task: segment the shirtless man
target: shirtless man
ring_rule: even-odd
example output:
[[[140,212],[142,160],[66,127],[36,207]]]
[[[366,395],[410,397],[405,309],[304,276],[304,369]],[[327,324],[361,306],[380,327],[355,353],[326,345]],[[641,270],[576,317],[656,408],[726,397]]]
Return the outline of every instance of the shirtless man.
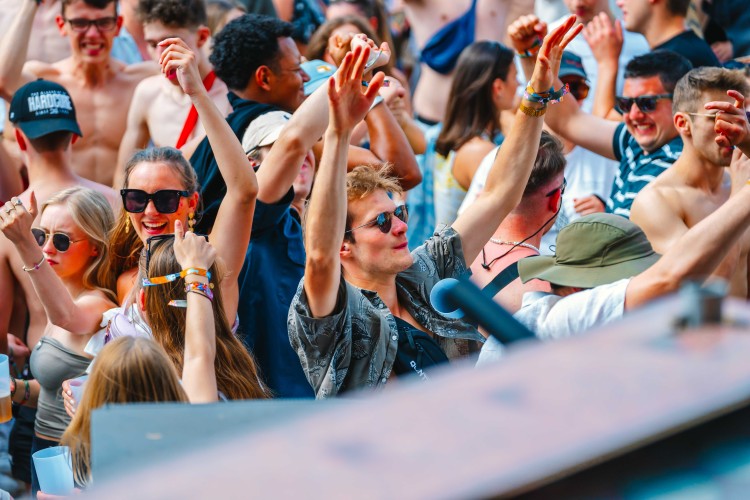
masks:
[[[447,25],[460,18],[468,22],[477,22],[473,33],[467,33],[466,27],[457,26],[457,32],[449,35],[451,50],[455,48],[455,58],[451,58],[453,63],[439,71],[435,69],[423,58],[420,78],[415,90],[413,99],[415,113],[423,123],[437,123],[443,120],[451,83],[451,73],[461,50],[476,40],[493,40],[508,44],[506,40],[506,29],[509,23],[520,16],[533,12],[534,0],[404,0],[405,13],[418,47],[422,50],[434,36]],[[472,13],[470,8],[476,1],[476,10]],[[460,40],[467,37],[464,43]]]
[[[178,84],[176,76],[172,75],[155,75],[145,79],[136,88],[128,115],[127,130],[120,146],[118,157],[118,169],[114,185],[119,188],[124,174],[124,166],[135,151],[146,147],[150,139],[155,146],[171,146],[180,148],[205,136],[202,125],[197,121],[197,113],[191,113],[191,101]],[[205,5],[203,0],[141,0],[137,13],[144,26],[144,33],[153,58],[157,61],[164,48],[157,45],[166,38],[179,37],[185,42],[198,59],[198,69],[211,98],[218,108],[225,116],[232,110],[227,97],[228,89],[222,81],[216,78],[207,56],[201,48],[211,39],[207,25]],[[194,114],[195,121],[188,119]]]
[[[639,193],[632,206],[631,219],[642,228],[657,253],[663,254],[692,227],[712,213],[728,199],[731,191],[743,186],[732,186],[727,168],[732,160],[733,151],[730,146],[716,144],[715,112],[704,109],[704,104],[713,101],[735,102],[727,93],[729,89],[748,95],[750,88],[743,76],[737,72],[719,68],[704,67],[693,70],[680,80],[675,88],[673,100],[674,123],[683,141],[683,152],[676,162]],[[740,259],[732,276],[731,293],[746,298],[748,289],[747,262],[749,237],[740,242]],[[723,264],[731,266],[735,263],[730,258]],[[734,161],[741,161],[739,151]]]
[[[61,34],[70,40],[71,56],[52,64],[39,61],[26,61],[34,17],[39,7],[36,0],[23,0],[23,5],[0,44],[0,96],[7,100],[25,83],[41,78],[59,83],[67,89],[75,102],[84,137],[74,147],[74,166],[77,174],[105,185],[112,185],[119,144],[125,132],[127,112],[135,87],[144,78],[156,72],[156,66],[149,62],[127,66],[111,56],[112,45],[123,20],[117,13],[115,0],[62,0],[62,11],[56,20]]]

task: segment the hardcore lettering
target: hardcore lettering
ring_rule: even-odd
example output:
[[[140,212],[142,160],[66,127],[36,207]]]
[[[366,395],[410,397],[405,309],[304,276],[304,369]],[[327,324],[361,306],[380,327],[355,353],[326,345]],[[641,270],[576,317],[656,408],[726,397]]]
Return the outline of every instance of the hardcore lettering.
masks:
[[[72,105],[70,97],[65,94],[57,92],[47,92],[49,93],[34,94],[28,97],[28,106],[30,112],[35,112],[40,110],[53,108],[72,111]]]

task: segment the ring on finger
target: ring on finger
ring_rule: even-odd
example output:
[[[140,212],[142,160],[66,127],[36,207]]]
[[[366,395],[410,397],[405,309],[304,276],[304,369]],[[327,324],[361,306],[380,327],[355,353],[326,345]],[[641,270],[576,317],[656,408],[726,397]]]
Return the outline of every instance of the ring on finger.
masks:
[[[16,198],[14,202],[13,200],[13,205],[18,206],[22,205],[22,203],[20,199],[18,198]]]

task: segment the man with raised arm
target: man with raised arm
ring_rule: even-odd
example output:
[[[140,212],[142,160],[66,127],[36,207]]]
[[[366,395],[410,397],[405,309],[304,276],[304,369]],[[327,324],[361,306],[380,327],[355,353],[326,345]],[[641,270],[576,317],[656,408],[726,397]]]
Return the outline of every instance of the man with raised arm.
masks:
[[[642,228],[657,253],[663,254],[674,245],[683,234],[726,202],[732,189],[736,190],[738,186],[732,186],[727,168],[733,159],[732,146],[720,146],[715,140],[716,113],[706,111],[704,105],[712,101],[736,102],[726,93],[731,90],[750,95],[750,88],[742,74],[722,68],[704,67],[693,70],[680,80],[675,89],[673,101],[674,123],[684,143],[683,152],[677,161],[654,181],[643,189],[635,199],[631,213],[631,220]],[[729,258],[724,265],[737,266],[732,276],[732,294],[741,297],[747,297],[748,286],[747,269],[747,241],[741,248],[740,260]],[[734,161],[746,161],[739,150],[735,154]]]
[[[146,78],[137,86],[129,109],[126,133],[119,148],[117,173],[114,185],[120,187],[125,165],[136,150],[145,148],[150,142],[157,147],[170,146],[179,148],[206,135],[188,96],[182,90],[176,80],[176,75],[166,75],[156,75]],[[143,24],[144,35],[154,59],[158,60],[164,49],[158,45],[161,40],[177,36],[185,42],[198,59],[198,68],[204,85],[217,108],[226,116],[231,110],[227,96],[227,87],[216,75],[203,48],[210,39],[204,0],[141,0],[138,6],[137,15]]]
[[[112,45],[123,20],[117,13],[116,0],[63,0],[57,22],[61,34],[69,38],[72,56],[54,63],[26,60],[34,18],[41,2],[34,0],[22,0],[23,6],[0,43],[0,96],[7,100],[25,83],[41,78],[59,83],[68,90],[76,106],[83,137],[73,148],[73,165],[77,174],[105,185],[112,185],[120,142],[125,132],[128,107],[136,86],[143,78],[157,72],[156,65],[143,63],[128,66],[111,56]]]
[[[606,211],[629,217],[632,201],[641,189],[660,174],[677,159],[682,149],[682,142],[673,124],[671,105],[672,92],[678,80],[691,69],[690,62],[675,53],[667,51],[657,51],[634,58],[626,67],[623,94],[616,99],[624,118],[624,124],[612,121],[583,112],[574,99],[566,99],[557,106],[552,106],[545,117],[545,121],[554,132],[565,139],[605,157],[616,160],[620,163]],[[533,16],[524,16],[510,25],[509,32],[515,48],[519,53],[532,53],[539,37],[547,31],[546,25]],[[533,56],[521,60],[527,76],[533,68]],[[533,87],[528,91],[545,92]]]
[[[400,192],[398,184],[381,169],[358,167],[346,175],[347,148],[351,131],[369,107],[384,76],[378,73],[364,90],[360,83],[370,48],[347,55],[334,80],[329,82],[330,124],[326,132],[324,152],[308,208],[305,230],[307,256],[304,275],[289,313],[289,335],[317,398],[331,397],[348,390],[382,387],[393,376],[413,374],[426,379],[434,365],[468,353],[472,341],[481,341],[482,337],[471,324],[441,316],[429,304],[429,293],[439,280],[463,274],[501,221],[519,202],[536,156],[536,149],[527,146],[540,140],[546,103],[524,100],[487,180],[485,194],[448,227],[410,254],[406,237],[407,210],[394,202],[388,194]],[[545,38],[532,79],[532,85],[549,89],[555,80],[564,47],[580,30],[573,17]],[[410,345],[418,344],[420,355]]]

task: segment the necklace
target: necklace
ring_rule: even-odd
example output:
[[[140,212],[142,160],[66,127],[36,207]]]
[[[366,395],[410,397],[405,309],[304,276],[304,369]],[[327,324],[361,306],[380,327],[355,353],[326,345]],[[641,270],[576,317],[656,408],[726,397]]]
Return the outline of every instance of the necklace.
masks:
[[[496,238],[490,238],[489,241],[496,244],[501,245],[507,245],[515,247],[524,247],[533,250],[539,254],[541,254],[540,249],[528,243],[522,242],[503,241]]]

